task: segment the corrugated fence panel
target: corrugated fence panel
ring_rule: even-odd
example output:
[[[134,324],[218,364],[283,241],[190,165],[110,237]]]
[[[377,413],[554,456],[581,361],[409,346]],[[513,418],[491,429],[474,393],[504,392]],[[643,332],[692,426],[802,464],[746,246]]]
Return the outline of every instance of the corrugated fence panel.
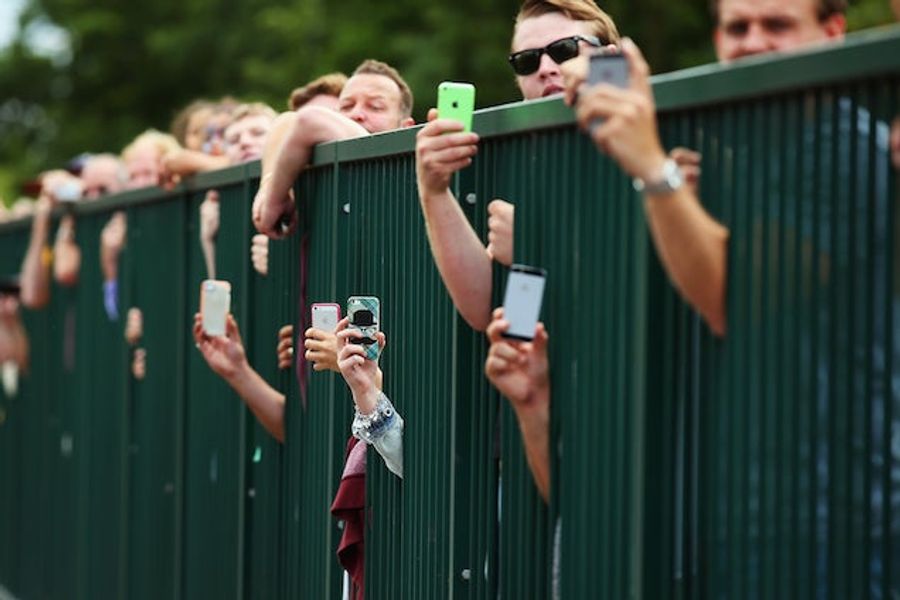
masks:
[[[166,202],[133,208],[129,212],[128,252],[129,258],[123,281],[124,308],[138,307],[143,313],[143,337],[138,346],[146,351],[146,377],[142,380],[130,378],[128,399],[129,463],[128,516],[129,598],[178,598],[178,572],[181,555],[180,532],[183,488],[182,473],[201,481],[202,476],[182,467],[182,450],[185,357],[183,351],[187,333],[183,317],[186,258],[184,245],[187,228],[184,198],[177,196]],[[199,423],[187,423],[193,433],[200,434]]]
[[[411,130],[324,146],[297,186],[302,235],[270,244],[270,272],[265,278],[251,271],[249,206],[257,185],[258,164],[205,175],[174,192],[138,191],[76,209],[83,262],[79,286],[54,289],[48,309],[24,314],[32,344],[31,367],[15,399],[0,395],[0,583],[21,598],[341,598],[343,575],[334,555],[342,530],[328,512],[340,479],[352,414],[351,395],[335,373],[277,371],[274,351],[278,326],[292,321],[301,338],[312,301],[345,304],[349,295],[377,295],[389,344],[382,360],[386,391],[406,420],[404,480],[389,473],[375,452],[367,455],[366,568],[369,598],[549,598],[558,590],[563,598],[886,598],[900,594],[900,424],[900,182],[887,148],[891,123],[900,111],[900,33],[874,32],[807,54],[672,74],[655,80],[663,142],[701,150],[701,200],[730,229],[727,339],[717,340],[673,292],[649,239],[641,202],[626,179],[573,125],[571,110],[552,100],[486,110],[475,118],[483,139],[477,160],[453,183],[464,211],[484,237],[487,205],[496,196],[516,204],[515,260],[548,269],[543,317],[551,337],[553,493],[548,507],[536,494],[513,413],[482,377],[486,341],[457,317],[431,259],[416,193]],[[217,274],[233,283],[233,305],[251,361],[267,381],[286,393],[284,447],[272,440],[191,346],[190,327],[205,269],[198,240],[198,206],[209,187],[222,194]],[[101,229],[115,207],[128,211],[129,233],[120,271],[120,319],[111,322],[103,311],[98,246]],[[132,305],[143,309],[147,376],[139,382],[130,375],[133,352],[122,339],[126,311]],[[0,274],[17,271],[29,235],[22,223],[0,226]],[[494,302],[499,304],[506,271],[494,272]]]

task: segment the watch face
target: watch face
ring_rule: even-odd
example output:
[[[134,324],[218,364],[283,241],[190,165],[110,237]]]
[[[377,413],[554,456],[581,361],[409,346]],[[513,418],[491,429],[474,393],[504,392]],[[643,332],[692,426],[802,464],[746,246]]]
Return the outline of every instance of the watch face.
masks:
[[[651,195],[662,195],[671,194],[682,186],[684,182],[683,174],[675,161],[671,159],[667,159],[658,178],[646,182],[638,178],[634,178],[634,187],[636,191]]]

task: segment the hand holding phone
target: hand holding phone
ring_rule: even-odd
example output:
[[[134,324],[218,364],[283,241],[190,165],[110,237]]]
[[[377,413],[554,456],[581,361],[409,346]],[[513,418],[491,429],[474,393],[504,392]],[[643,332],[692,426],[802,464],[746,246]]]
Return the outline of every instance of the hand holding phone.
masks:
[[[532,341],[538,323],[541,309],[546,277],[546,271],[542,269],[523,265],[511,265],[504,296],[504,317],[509,323],[509,327],[502,335],[508,338],[526,341]]]
[[[231,285],[228,281],[212,280],[206,280],[201,283],[200,313],[202,317],[202,327],[205,334],[209,336],[226,336],[226,319],[231,307]]]
[[[366,351],[366,359],[377,361],[380,354],[380,348],[375,334],[380,330],[380,300],[373,296],[353,296],[348,299],[347,312],[349,320],[349,329],[354,330],[354,336],[350,339],[350,343],[363,346]]]
[[[442,119],[449,119],[461,122],[465,132],[471,132],[474,108],[475,94],[475,88],[471,83],[442,82],[438,88],[438,117]]]

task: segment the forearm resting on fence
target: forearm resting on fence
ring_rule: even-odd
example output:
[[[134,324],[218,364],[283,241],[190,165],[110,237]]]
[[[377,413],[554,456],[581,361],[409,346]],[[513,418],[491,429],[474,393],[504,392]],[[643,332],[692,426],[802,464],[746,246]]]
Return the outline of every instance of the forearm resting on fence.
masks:
[[[709,215],[692,192],[684,186],[673,193],[664,197],[648,196],[645,200],[645,208],[651,233],[662,262],[671,280],[684,299],[701,314],[715,335],[724,336],[726,331],[726,278],[729,231]]]

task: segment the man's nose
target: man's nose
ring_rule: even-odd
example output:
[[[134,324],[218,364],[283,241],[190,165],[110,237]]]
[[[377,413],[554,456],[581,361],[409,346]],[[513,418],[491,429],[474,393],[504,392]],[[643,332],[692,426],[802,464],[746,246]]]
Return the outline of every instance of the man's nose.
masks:
[[[560,75],[560,66],[546,53],[542,54],[539,66],[538,73],[541,78],[546,78]]]
[[[771,43],[770,37],[759,24],[751,24],[746,34],[742,40],[741,47],[741,52],[742,56],[748,56],[768,52],[774,49]]]
[[[356,107],[349,113],[348,117],[352,120],[358,123],[362,124],[365,120],[365,114],[360,108]]]

